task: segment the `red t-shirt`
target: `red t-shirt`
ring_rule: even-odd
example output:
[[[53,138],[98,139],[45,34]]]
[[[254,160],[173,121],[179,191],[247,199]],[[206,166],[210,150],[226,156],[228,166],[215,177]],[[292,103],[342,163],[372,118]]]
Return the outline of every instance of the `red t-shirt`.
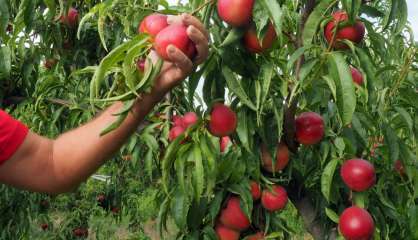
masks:
[[[28,132],[28,128],[20,122],[14,119],[5,112],[0,109],[0,165],[12,156],[23,142]]]

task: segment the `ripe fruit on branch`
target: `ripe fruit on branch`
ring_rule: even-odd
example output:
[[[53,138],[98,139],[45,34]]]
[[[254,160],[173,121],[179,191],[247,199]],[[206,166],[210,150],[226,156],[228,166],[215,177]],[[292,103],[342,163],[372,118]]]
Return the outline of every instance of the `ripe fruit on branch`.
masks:
[[[154,43],[154,47],[157,52],[162,59],[168,61],[170,60],[167,53],[167,48],[169,45],[173,45],[176,47],[192,60],[196,53],[196,48],[194,44],[190,39],[187,34],[187,27],[181,24],[174,24],[170,25],[162,30],[156,35]]]
[[[251,181],[250,184],[250,188],[252,197],[255,202],[257,200],[260,199],[261,195],[261,191],[259,183],[255,182],[256,181]]]
[[[169,132],[169,141],[173,141],[179,136],[184,133],[186,129],[184,127],[180,126],[176,126],[172,128],[171,128]]]
[[[46,59],[44,65],[44,66],[46,69],[50,69],[54,66],[55,66],[58,61],[56,60],[58,59]]]
[[[223,153],[226,149],[230,143],[231,141],[229,137],[230,136],[223,136],[225,137],[221,137],[220,140],[220,152]]]
[[[339,229],[344,238],[348,240],[369,240],[373,236],[374,230],[374,223],[373,219],[369,213],[365,210],[358,207],[354,206],[344,210],[340,217],[339,222]]]
[[[162,14],[154,13],[156,14],[153,14],[149,15],[142,20],[138,28],[138,33],[146,33],[150,35],[152,39],[153,38],[162,30],[168,26],[167,20],[167,16]]]
[[[136,64],[138,71],[143,72],[145,71],[145,59],[138,59],[136,62]]]
[[[248,240],[264,240],[264,233],[262,232],[257,232],[257,233],[246,237],[245,239]]]
[[[276,161],[274,166],[273,168],[273,163],[271,155],[268,150],[265,144],[261,144],[261,155],[263,167],[266,171],[271,172],[277,172],[283,170],[287,165],[289,161],[289,151],[287,146],[283,143],[279,143],[277,146],[276,151]]]
[[[70,27],[75,27],[78,23],[78,19],[79,15],[77,9],[71,7],[68,12],[66,16],[61,16],[60,19],[61,23],[65,24]]]
[[[240,233],[239,232],[226,227],[225,226],[221,224],[217,224],[215,227],[215,231],[217,235],[219,240],[238,240],[240,235]]]
[[[353,82],[359,85],[362,85],[364,81],[362,73],[357,69],[353,67],[350,67],[351,72],[353,81],[355,81]]]
[[[77,228],[73,230],[73,235],[77,237],[87,237],[88,235],[88,230],[83,228]]]
[[[271,190],[266,189],[265,191],[264,189],[262,195],[261,200],[262,206],[266,209],[272,212],[283,209],[286,205],[288,200],[288,196],[286,190],[281,186],[277,185],[273,185]]]
[[[187,128],[192,126],[197,123],[198,119],[198,116],[193,112],[188,112],[183,116],[182,121],[182,123],[183,127],[187,129]]]
[[[321,116],[314,112],[304,112],[297,117],[295,121],[296,125],[296,137],[298,142],[305,145],[312,145],[318,143],[323,138],[324,134],[324,122]]]
[[[394,168],[396,171],[397,172],[402,176],[405,176],[405,172],[404,163],[403,165],[402,161],[398,160],[396,160],[394,164]]]
[[[47,223],[43,223],[42,225],[41,223],[41,229],[45,231],[46,230],[48,229],[49,225]]]
[[[209,125],[209,130],[212,135],[220,137],[227,136],[233,133],[235,130],[237,126],[237,117],[235,113],[230,108],[223,104],[218,103],[213,106],[210,118]]]
[[[375,184],[376,177],[375,172],[374,166],[369,162],[365,160],[361,159],[351,159],[344,162],[341,168],[341,176],[345,184],[352,190],[359,192],[367,190]]]
[[[234,27],[241,27],[249,24],[251,20],[252,16],[252,12],[254,3],[254,0],[218,0],[217,6],[217,10],[219,17],[230,25]]]
[[[241,231],[246,229],[250,226],[250,222],[248,218],[244,212],[242,210],[240,206],[240,198],[235,196],[232,196],[227,202],[227,204],[225,208],[221,210],[221,212],[219,218],[220,221],[224,226],[234,230]]]
[[[253,53],[260,53],[264,52],[270,48],[273,44],[276,39],[277,39],[275,30],[272,24],[270,22],[268,25],[267,31],[264,36],[262,40],[258,39],[256,30],[254,26],[254,25],[249,29],[247,31],[244,36],[244,44],[247,50]]]
[[[345,44],[340,42],[342,40],[349,40],[355,43],[359,43],[363,40],[365,33],[365,27],[363,23],[358,19],[354,24],[350,25],[346,25],[349,18],[347,13],[343,11],[337,11],[332,15],[333,19],[326,25],[324,34],[326,39],[329,44],[338,49],[343,49],[349,47]],[[339,25],[337,30],[334,29]],[[335,33],[335,38],[334,36]]]

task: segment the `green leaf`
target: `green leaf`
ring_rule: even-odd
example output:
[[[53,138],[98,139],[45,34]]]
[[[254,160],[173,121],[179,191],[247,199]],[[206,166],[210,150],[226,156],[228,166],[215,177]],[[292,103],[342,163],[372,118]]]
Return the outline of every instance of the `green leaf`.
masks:
[[[289,73],[292,69],[294,64],[307,50],[311,48],[311,45],[307,45],[299,48],[295,51],[293,53],[290,57],[287,63],[287,70]]]
[[[302,34],[303,44],[307,45],[311,44],[319,25],[323,18],[323,15],[326,14],[328,9],[334,4],[335,4],[335,1],[331,0],[323,0],[318,3],[318,4],[313,11],[309,16],[305,24]]]
[[[123,60],[125,56],[126,51],[136,44],[142,43],[146,42],[148,38],[144,35],[139,35],[131,40],[122,44],[113,50],[106,56],[102,60],[99,66],[96,70],[93,76],[90,86],[90,101],[93,101],[94,97],[99,95],[99,90],[104,80],[106,73],[117,63]]]
[[[0,0],[0,35],[3,35],[7,28],[9,21],[10,15],[8,5],[6,1],[4,0]],[[1,71],[1,67],[0,69]]]
[[[384,139],[389,149],[389,154],[391,162],[395,162],[399,157],[399,147],[398,138],[394,130],[389,125],[385,124],[383,128],[384,130]]]
[[[207,175],[206,191],[206,195],[208,196],[212,195],[213,190],[216,184],[217,166],[216,158],[216,154],[214,154],[214,146],[211,143],[210,136],[208,135],[204,135],[200,140],[200,146],[202,151],[202,155],[206,161],[207,165],[207,170],[206,177]],[[216,148],[215,152],[220,152]]]
[[[260,35],[258,33],[262,32],[262,30],[266,27],[269,22],[269,16],[264,9],[263,5],[261,1],[255,1],[253,8],[253,21],[255,24],[257,32],[257,36],[261,39]]]
[[[356,99],[355,90],[350,70],[342,54],[340,53],[334,52],[329,55],[329,63],[330,71],[331,75],[335,82],[337,93],[337,104],[339,112],[343,125],[346,125],[350,123],[356,106]]]
[[[323,76],[322,78],[325,80],[331,92],[334,99],[335,100],[337,100],[336,86],[334,81],[333,80],[333,79],[328,76]]]
[[[260,73],[261,80],[260,78],[261,84],[260,99],[257,103],[257,108],[259,112],[261,112],[270,90],[271,85],[271,81],[274,73],[274,66],[272,63],[268,62],[261,66],[261,75]]]
[[[274,0],[261,0],[262,5],[263,4],[265,11],[267,11],[269,17],[272,19],[273,23],[275,29],[277,34],[281,33],[282,31],[282,22],[283,12],[280,6],[278,1]]]
[[[237,129],[236,131],[240,140],[240,141],[247,151],[251,152],[249,141],[248,123],[246,122],[248,121],[247,114],[245,108],[240,108],[237,114],[238,120]]]
[[[404,108],[400,107],[395,107],[395,109],[399,114],[399,115],[402,119],[405,124],[405,125],[412,134],[413,130],[413,121],[411,116]]]
[[[186,193],[178,189],[174,192],[173,202],[172,200],[171,203],[172,203],[171,210],[171,214],[174,220],[174,221],[179,229],[183,229],[186,227],[188,211],[189,211],[190,204]]]
[[[411,236],[410,234],[411,239],[418,239],[418,208],[416,205],[412,205],[414,206],[411,206],[408,212],[409,222],[409,229]]]
[[[333,159],[327,164],[322,173],[321,180],[321,191],[325,198],[329,203],[330,200],[330,196],[331,192],[332,182],[334,176],[335,170],[339,162],[337,158]]]
[[[7,45],[0,48],[0,79],[7,78],[9,78],[11,70],[11,53],[10,49]]]
[[[256,106],[255,106],[246,93],[244,89],[239,81],[235,76],[233,72],[228,68],[228,67],[224,66],[222,68],[222,72],[226,80],[228,86],[231,91],[235,94],[236,94],[239,99],[250,108],[255,111],[257,110]]]
[[[195,198],[196,201],[199,202],[201,196],[202,196],[204,188],[204,184],[205,174],[203,165],[202,154],[201,150],[199,146],[200,145],[195,145],[193,149],[193,158],[195,165],[195,171],[193,176],[194,180]]]
[[[339,217],[332,209],[326,208],[325,207],[325,212],[329,219],[333,221],[333,222],[338,224],[339,222]]]
[[[241,28],[233,28],[228,34],[224,40],[219,47],[221,48],[227,46],[236,42],[241,39],[245,32],[245,30]]]

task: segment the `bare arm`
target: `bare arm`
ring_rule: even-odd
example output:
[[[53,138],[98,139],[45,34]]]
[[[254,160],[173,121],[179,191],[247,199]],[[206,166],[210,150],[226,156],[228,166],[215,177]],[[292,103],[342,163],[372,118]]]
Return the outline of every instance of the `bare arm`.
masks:
[[[24,189],[55,194],[72,190],[93,173],[122,146],[127,139],[136,129],[138,125],[159,101],[164,97],[165,93],[180,82],[192,71],[193,63],[180,51],[171,45],[167,50],[172,62],[165,62],[161,73],[154,84],[153,90],[136,101],[132,110],[120,127],[104,136],[100,137],[101,131],[118,118],[112,114],[118,113],[123,105],[120,101],[107,108],[99,117],[78,128],[61,135],[57,139],[53,140],[42,137],[34,133],[30,132],[22,145],[14,155],[0,167],[0,182]],[[195,62],[200,63],[206,58],[208,51],[208,35],[202,24],[194,17],[182,15],[182,20],[188,27],[189,37],[195,42],[198,54]],[[151,53],[151,59],[156,60],[156,53]]]

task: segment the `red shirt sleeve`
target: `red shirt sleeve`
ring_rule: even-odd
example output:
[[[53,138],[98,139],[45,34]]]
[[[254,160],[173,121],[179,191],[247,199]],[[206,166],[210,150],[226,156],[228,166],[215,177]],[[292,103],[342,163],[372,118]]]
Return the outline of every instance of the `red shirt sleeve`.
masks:
[[[0,109],[0,165],[12,156],[23,142],[28,132],[28,128],[20,122],[14,119],[5,112]]]

